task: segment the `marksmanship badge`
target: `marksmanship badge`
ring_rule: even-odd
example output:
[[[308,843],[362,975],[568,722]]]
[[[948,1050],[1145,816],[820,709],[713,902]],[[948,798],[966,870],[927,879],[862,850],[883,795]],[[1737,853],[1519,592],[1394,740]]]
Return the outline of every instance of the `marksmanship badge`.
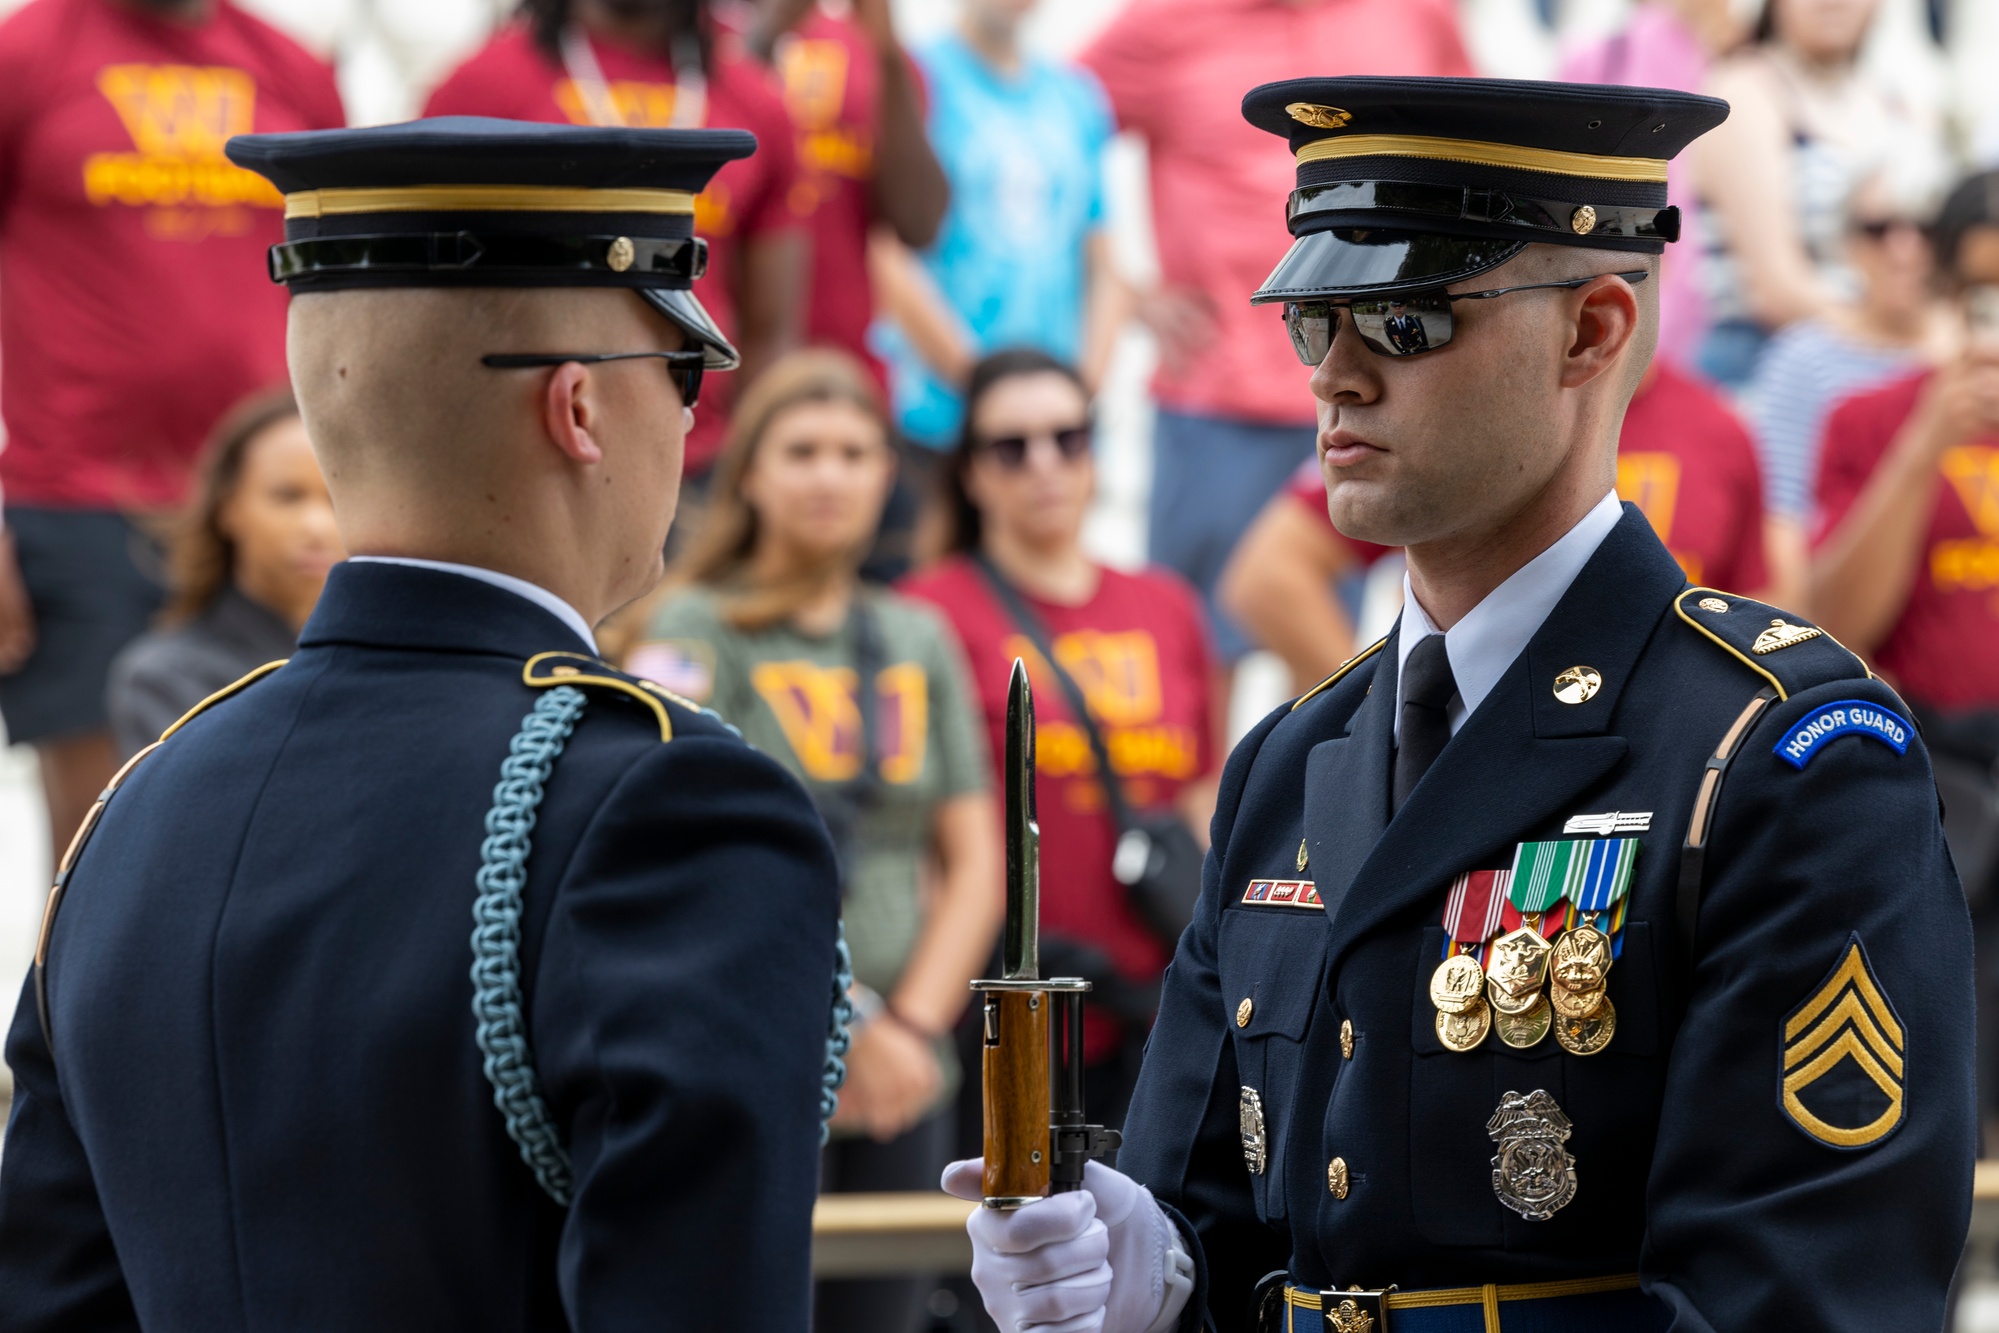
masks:
[[[1486,1129],[1500,1150],[1492,1160],[1492,1185],[1500,1203],[1531,1221],[1546,1221],[1574,1198],[1578,1186],[1573,1157],[1563,1146],[1572,1133],[1571,1123],[1548,1092],[1538,1089],[1524,1096],[1508,1090]]]

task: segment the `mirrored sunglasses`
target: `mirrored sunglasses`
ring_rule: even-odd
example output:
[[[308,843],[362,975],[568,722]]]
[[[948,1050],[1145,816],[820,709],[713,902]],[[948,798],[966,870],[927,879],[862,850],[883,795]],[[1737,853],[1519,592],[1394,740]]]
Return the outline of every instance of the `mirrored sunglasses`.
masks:
[[[1407,357],[1438,349],[1452,341],[1455,330],[1453,302],[1489,299],[1520,291],[1547,289],[1576,289],[1606,274],[1561,281],[1527,284],[1470,293],[1451,293],[1441,288],[1382,297],[1286,302],[1283,308],[1286,327],[1301,363],[1316,368],[1326,357],[1338,333],[1341,309],[1346,310],[1360,339],[1375,354],[1390,357]],[[1611,274],[1634,284],[1649,276],[1645,269]]]

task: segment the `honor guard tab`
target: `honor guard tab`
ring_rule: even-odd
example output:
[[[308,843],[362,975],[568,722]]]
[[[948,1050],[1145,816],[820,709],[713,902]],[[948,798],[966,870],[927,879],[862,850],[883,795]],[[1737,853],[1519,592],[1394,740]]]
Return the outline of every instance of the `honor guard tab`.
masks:
[[[268,178],[285,196],[286,240],[268,254],[272,280],[304,293],[375,287],[622,287],[636,290],[706,355],[706,370],[735,369],[738,352],[689,289],[706,268],[707,244],[694,235],[694,200],[724,164],[753,154],[756,137],[738,129],[661,130],[543,125],[476,117],[445,117],[361,129],[236,136],[224,148],[231,161]]]
[[[1694,139],[1727,117],[1726,102],[1668,90],[1503,80],[1340,77],[1291,80],[1257,87],[1244,98],[1243,113],[1257,127],[1289,139],[1298,173],[1285,213],[1294,245],[1252,299],[1264,303],[1434,288],[1493,269],[1536,242],[1656,255],[1679,235],[1680,213],[1667,202],[1666,163]]]

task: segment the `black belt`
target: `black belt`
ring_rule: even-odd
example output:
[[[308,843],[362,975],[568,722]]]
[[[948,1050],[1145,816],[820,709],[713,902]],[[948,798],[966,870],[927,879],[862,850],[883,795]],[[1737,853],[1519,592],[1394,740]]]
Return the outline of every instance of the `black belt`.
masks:
[[[1663,1309],[1640,1291],[1637,1274],[1557,1281],[1416,1290],[1384,1289],[1323,1290],[1295,1285],[1282,1272],[1269,1275],[1259,1284],[1256,1297],[1256,1333],[1510,1333],[1531,1330],[1535,1333],[1623,1333],[1664,1325]]]

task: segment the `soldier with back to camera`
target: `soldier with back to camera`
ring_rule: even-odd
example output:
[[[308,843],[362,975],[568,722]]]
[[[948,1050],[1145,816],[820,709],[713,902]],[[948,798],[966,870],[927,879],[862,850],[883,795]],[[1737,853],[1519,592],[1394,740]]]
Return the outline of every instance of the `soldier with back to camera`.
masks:
[[[592,625],[655,582],[679,487],[683,440],[705,371],[732,368],[736,355],[688,290],[706,255],[692,231],[694,198],[721,165],[755,149],[743,132],[597,130],[451,118],[365,130],[237,138],[229,153],[285,192],[288,239],[271,252],[272,276],[291,285],[289,365],[352,559],[336,568],[293,656],[210,698],[125,769],[63,861],[36,965],[6,1048],[18,1084],[0,1177],[0,1327],[33,1330],[737,1329],[749,1299],[731,1275],[755,1275],[757,1317],[771,1328],[804,1328],[822,1087],[835,982],[837,891],[831,846],[802,788],[713,717],[596,659]]]

